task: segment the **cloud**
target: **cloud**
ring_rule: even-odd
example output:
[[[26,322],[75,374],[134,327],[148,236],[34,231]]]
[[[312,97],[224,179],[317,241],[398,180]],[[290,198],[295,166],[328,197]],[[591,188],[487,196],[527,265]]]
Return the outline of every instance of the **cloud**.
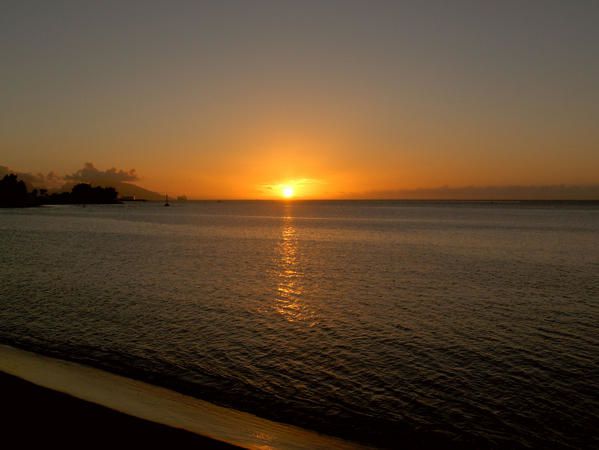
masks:
[[[130,169],[129,171],[119,170],[113,167],[104,171],[98,169],[93,165],[95,164],[87,162],[82,169],[80,169],[72,174],[64,176],[64,179],[68,181],[79,182],[96,182],[101,181],[106,183],[125,182],[137,181],[139,178],[135,169]]]

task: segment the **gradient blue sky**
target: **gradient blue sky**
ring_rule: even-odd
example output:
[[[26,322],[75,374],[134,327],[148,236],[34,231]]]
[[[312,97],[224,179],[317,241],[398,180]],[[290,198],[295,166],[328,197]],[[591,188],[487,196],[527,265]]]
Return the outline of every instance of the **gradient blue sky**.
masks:
[[[72,173],[89,160],[99,167],[136,168],[145,187],[198,197],[259,198],[272,196],[284,184],[295,184],[299,195],[307,197],[339,197],[437,186],[498,185],[588,184],[599,183],[599,1],[576,1],[254,1],[201,2],[1,1],[0,5],[0,164],[22,171]]]

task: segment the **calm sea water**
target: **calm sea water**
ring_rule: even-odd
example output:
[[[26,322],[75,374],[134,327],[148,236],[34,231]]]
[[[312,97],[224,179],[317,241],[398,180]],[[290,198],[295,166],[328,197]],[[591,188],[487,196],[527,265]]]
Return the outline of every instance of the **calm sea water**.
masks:
[[[0,210],[0,340],[161,384],[222,405],[249,411],[261,416],[376,445],[392,447],[418,442],[479,447],[598,447],[599,441],[599,208],[585,205],[445,204],[383,202],[187,202],[166,208],[154,203],[88,207],[50,207],[22,210]]]

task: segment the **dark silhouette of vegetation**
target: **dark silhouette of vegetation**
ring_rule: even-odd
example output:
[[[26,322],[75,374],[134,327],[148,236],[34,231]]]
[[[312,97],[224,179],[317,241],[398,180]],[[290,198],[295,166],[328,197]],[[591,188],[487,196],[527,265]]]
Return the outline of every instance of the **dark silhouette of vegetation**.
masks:
[[[27,191],[27,188],[25,184],[22,180],[18,180],[17,176],[13,174],[9,174],[4,176],[0,182],[0,206],[7,207],[18,207],[27,206],[30,201],[30,195]]]
[[[49,194],[46,189],[34,189],[29,193],[26,184],[14,174],[7,174],[0,181],[0,207],[22,207],[37,206],[45,204],[107,204],[120,203],[118,200],[118,193],[113,187],[101,187],[83,183],[75,185],[70,192],[55,193]]]
[[[81,183],[74,186],[71,193],[71,199],[73,203],[117,203],[118,192],[112,187],[101,188],[103,187],[93,187],[89,184]]]

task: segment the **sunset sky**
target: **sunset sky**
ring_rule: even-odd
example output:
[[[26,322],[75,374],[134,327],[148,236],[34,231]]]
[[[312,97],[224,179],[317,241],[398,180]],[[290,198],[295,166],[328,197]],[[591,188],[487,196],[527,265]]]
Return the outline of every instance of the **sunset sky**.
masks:
[[[470,186],[599,184],[599,2],[593,1],[333,1],[219,1],[209,2],[119,2],[2,1],[0,8],[0,164],[22,172],[71,174],[90,161],[98,168],[136,169],[140,185],[153,190],[197,198],[267,198],[279,195],[283,186],[294,185],[297,197],[314,198],[374,197],[404,190]]]

